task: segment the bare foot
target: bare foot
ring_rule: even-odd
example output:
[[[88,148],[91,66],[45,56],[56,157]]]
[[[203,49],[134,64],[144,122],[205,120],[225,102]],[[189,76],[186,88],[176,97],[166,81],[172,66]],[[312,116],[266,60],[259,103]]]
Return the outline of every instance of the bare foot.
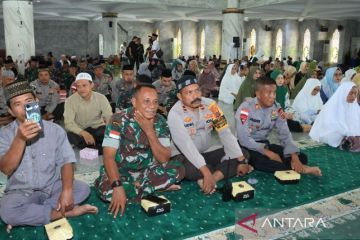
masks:
[[[319,167],[314,166],[312,167],[304,165],[304,167],[303,165],[304,169],[303,173],[306,174],[310,174],[316,176],[322,176],[322,173]]]
[[[7,233],[10,233],[12,229],[12,225],[8,224],[6,228]]]
[[[310,132],[312,126],[307,124],[303,124],[301,125],[303,129],[303,132],[308,133],[306,132]]]
[[[70,211],[66,213],[66,217],[74,217],[86,214],[96,214],[98,212],[98,208],[89,204],[84,204],[86,205],[80,205],[76,206]]]
[[[203,189],[203,179],[199,179],[198,181],[197,179],[197,184],[199,185],[200,189]],[[216,192],[216,184],[215,187],[209,194],[212,194]]]

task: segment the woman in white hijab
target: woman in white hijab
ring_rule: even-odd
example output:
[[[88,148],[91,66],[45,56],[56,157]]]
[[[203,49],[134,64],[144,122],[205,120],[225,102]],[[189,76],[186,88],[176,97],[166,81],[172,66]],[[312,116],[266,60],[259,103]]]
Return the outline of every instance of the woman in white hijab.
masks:
[[[323,105],[322,100],[320,96],[321,82],[317,79],[311,78],[306,81],[304,86],[296,97],[293,103],[292,107],[297,114],[299,115],[299,119],[301,123],[308,124],[312,124],[315,120]]]
[[[341,83],[345,82],[346,81],[351,81],[354,76],[356,75],[356,71],[354,69],[350,69],[345,72],[345,76],[342,78]]]
[[[218,99],[228,104],[233,104],[233,102],[243,81],[243,79],[239,76],[238,71],[238,65],[236,64],[229,64],[227,68],[226,69],[225,74],[221,82],[220,88],[219,95]]]
[[[352,82],[344,82],[339,87],[334,94],[323,107],[314,124],[309,134],[312,139],[319,142],[325,143],[333,147],[338,147],[341,143],[344,137],[356,136],[360,136],[360,107],[356,100],[358,92],[356,85]]]

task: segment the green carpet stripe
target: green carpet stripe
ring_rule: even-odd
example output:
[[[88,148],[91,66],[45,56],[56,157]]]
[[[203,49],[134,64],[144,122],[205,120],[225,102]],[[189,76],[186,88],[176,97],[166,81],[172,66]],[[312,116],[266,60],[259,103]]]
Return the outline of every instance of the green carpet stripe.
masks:
[[[220,194],[205,196],[201,193],[195,183],[184,181],[182,185],[183,190],[165,194],[173,204],[171,213],[160,216],[149,218],[142,211],[138,205],[128,205],[125,213],[122,218],[113,219],[107,212],[107,205],[98,200],[93,191],[87,202],[97,205],[100,211],[96,216],[83,216],[70,220],[75,235],[74,239],[176,239],[186,238],[229,226],[235,223],[235,210],[242,210],[244,214],[256,212],[261,216],[268,215],[283,209],[287,209],[308,203],[360,187],[360,155],[324,146],[306,149],[304,151],[309,157],[311,165],[319,165],[323,172],[323,177],[319,178],[311,176],[303,176],[299,185],[281,185],[274,179],[273,175],[254,171],[250,176],[258,179],[259,183],[255,185],[256,190],[254,199],[239,203],[232,202],[222,203]],[[44,227],[31,228],[33,227],[15,228],[9,236],[5,231],[3,223],[0,227],[0,239],[10,238],[15,239],[45,239]]]

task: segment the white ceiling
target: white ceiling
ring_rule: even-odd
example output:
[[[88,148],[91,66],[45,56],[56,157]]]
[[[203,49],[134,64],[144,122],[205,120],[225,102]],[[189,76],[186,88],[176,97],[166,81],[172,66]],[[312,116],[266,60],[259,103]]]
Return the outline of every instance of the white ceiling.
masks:
[[[111,12],[118,13],[118,20],[154,22],[158,21],[195,20],[222,20],[222,10],[226,8],[227,4],[227,0],[32,0],[34,3],[34,19],[51,20],[51,19],[62,20],[100,20],[103,12]],[[315,19],[337,20],[352,19],[360,20],[360,0],[240,0],[240,8],[245,10],[245,16],[249,19],[275,20],[280,19]],[[2,17],[2,4],[0,5],[1,13],[0,17]]]

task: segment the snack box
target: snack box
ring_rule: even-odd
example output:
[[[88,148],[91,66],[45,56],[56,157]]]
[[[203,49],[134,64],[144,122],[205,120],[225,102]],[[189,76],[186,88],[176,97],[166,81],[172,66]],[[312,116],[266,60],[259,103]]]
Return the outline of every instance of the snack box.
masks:
[[[284,184],[295,184],[299,183],[301,176],[300,174],[293,170],[288,170],[284,171],[276,171],[274,175],[276,179],[277,179],[279,183]]]
[[[72,239],[73,237],[73,230],[66,218],[62,218],[58,220],[45,225],[45,229],[49,240],[63,240]]]
[[[165,202],[163,203],[157,203],[152,201],[148,199],[142,199],[141,201],[141,205],[142,209],[146,212],[148,216],[155,216],[163,214],[170,212],[171,208],[171,203],[168,199],[163,196],[159,196],[157,197],[165,200]]]
[[[232,195],[235,201],[242,201],[254,198],[254,194],[255,190],[251,185],[244,181],[239,181],[241,182],[233,182],[232,185],[233,189],[232,191]]]

